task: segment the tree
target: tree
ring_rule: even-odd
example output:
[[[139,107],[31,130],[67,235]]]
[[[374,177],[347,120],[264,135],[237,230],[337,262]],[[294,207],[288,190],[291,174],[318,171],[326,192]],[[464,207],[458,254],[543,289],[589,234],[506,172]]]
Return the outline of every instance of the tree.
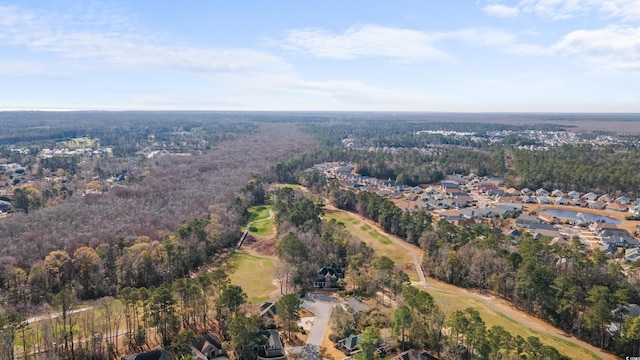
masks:
[[[152,325],[156,326],[159,328],[162,338],[162,343],[165,347],[170,345],[172,336],[178,326],[178,320],[175,311],[176,301],[170,289],[166,286],[163,286],[156,289],[152,297],[150,307],[152,319]]]
[[[255,338],[258,331],[259,330],[258,325],[254,318],[243,317],[241,316],[232,319],[228,328],[228,333],[230,338],[229,345],[230,350],[234,352],[238,359],[248,358],[252,353],[252,349],[248,349],[245,345]]]
[[[362,334],[359,345],[361,352],[356,354],[355,358],[358,360],[373,360],[374,358],[375,351],[381,339],[378,328],[372,326],[368,326]]]
[[[74,252],[72,261],[78,275],[78,281],[80,284],[82,289],[80,294],[80,298],[85,299],[93,298],[97,295],[96,290],[98,279],[98,267],[100,263],[100,257],[94,249],[89,247],[80,247]]]
[[[185,356],[190,354],[191,350],[190,346],[198,337],[194,331],[190,329],[187,329],[180,332],[172,339],[171,343],[171,347],[176,355],[180,358],[184,359]]]
[[[301,302],[300,298],[297,294],[294,293],[283,296],[276,302],[276,311],[277,317],[281,319],[282,324],[288,333],[288,338],[291,339],[291,330],[297,327],[297,322],[300,318],[299,313]]]
[[[308,250],[306,244],[295,234],[293,232],[289,232],[281,238],[277,245],[277,252],[279,257],[284,260],[290,263],[295,264],[299,264],[307,258],[308,254]]]
[[[247,299],[247,295],[240,286],[234,285],[230,285],[224,289],[221,295],[218,303],[218,307],[223,310],[223,313],[228,316],[230,315],[234,318],[237,317],[239,309],[242,304],[246,303]]]
[[[413,319],[412,318],[410,309],[405,305],[399,307],[394,311],[392,319],[393,330],[397,333],[399,329],[401,333],[401,351],[405,351],[405,331],[411,324]]]

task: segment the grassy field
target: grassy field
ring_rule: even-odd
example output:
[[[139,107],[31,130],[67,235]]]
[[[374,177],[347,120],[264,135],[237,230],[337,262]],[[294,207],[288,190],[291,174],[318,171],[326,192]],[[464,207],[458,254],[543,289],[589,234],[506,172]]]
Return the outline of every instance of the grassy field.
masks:
[[[445,313],[449,314],[457,310],[463,310],[467,308],[473,308],[478,310],[488,329],[495,325],[499,325],[503,327],[514,336],[519,335],[526,339],[527,337],[534,336],[540,338],[541,342],[554,347],[563,354],[573,359],[601,359],[590,351],[575,344],[557,337],[530,329],[501,313],[494,310],[480,300],[471,295],[453,294],[428,288],[427,292],[431,294],[440,307]]]
[[[59,144],[64,147],[71,148],[69,149],[80,148],[89,148],[94,146],[95,142],[95,140],[90,138],[84,137],[78,137],[80,138],[75,138],[68,141],[60,142]]]
[[[409,275],[410,279],[414,281],[419,280],[413,264],[413,259],[411,253],[393,241],[387,236],[378,230],[345,212],[341,211],[327,210],[324,217],[328,220],[334,219],[339,222],[345,224],[347,230],[354,236],[365,242],[379,254],[385,255],[392,259],[397,265],[406,266],[405,272]]]
[[[271,205],[265,205],[261,206],[256,206],[249,208],[250,217],[248,222],[253,222],[249,229],[250,233],[260,236],[271,236],[275,235],[275,225],[271,218],[269,219],[270,215]]]
[[[248,303],[259,303],[268,300],[272,292],[276,290],[276,286],[272,282],[273,275],[275,264],[274,260],[240,253],[235,253],[230,260],[229,278],[234,285],[241,286],[248,296]]]

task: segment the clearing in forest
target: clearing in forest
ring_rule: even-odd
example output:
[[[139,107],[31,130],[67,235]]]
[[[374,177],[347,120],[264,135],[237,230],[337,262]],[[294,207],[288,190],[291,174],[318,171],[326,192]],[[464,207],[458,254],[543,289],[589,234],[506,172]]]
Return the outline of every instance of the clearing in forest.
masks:
[[[262,205],[260,206],[254,206],[249,208],[249,214],[250,214],[248,223],[249,225],[248,231],[255,235],[264,237],[275,236],[275,225],[272,217],[271,216],[271,205]]]
[[[274,260],[267,258],[240,253],[234,253],[229,262],[230,267],[229,272],[229,276],[231,283],[242,287],[244,291],[248,296],[248,303],[258,303],[263,302],[269,299],[271,294],[277,289],[273,282],[273,276],[275,264]]]

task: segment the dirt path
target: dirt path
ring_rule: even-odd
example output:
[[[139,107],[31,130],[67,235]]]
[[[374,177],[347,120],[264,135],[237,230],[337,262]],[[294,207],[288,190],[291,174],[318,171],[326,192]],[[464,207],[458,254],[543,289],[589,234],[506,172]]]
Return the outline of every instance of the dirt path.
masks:
[[[508,301],[451,285],[437,280],[430,277],[425,277],[419,262],[423,255],[423,251],[418,247],[408,243],[396,236],[385,232],[377,223],[358,214],[341,210],[329,205],[324,207],[330,210],[341,211],[358,220],[366,223],[372,226],[398,244],[412,253],[415,266],[421,280],[418,284],[428,289],[431,289],[452,294],[457,294],[474,297],[487,305],[490,309],[507,317],[526,327],[534,330],[572,343],[589,350],[604,360],[615,359],[619,359],[615,356],[604,352],[598,348],[571,336],[560,329],[556,328],[542,320],[528,314],[512,306]]]

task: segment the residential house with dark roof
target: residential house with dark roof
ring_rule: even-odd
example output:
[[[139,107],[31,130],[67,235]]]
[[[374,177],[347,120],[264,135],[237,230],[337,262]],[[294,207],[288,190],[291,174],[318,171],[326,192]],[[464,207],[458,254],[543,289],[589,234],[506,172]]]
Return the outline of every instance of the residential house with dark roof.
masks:
[[[339,270],[335,268],[329,267],[324,267],[318,271],[315,279],[313,282],[313,287],[318,288],[336,288],[338,285],[338,279],[344,278],[344,274]]]
[[[191,348],[192,352],[192,356],[194,360],[206,360],[221,359],[225,352],[222,347],[222,343],[219,338],[214,335],[209,333],[202,336],[197,339],[192,343]]]
[[[528,215],[520,215],[516,220],[516,224],[515,222],[516,227],[524,228],[528,228],[533,224],[538,224],[542,222],[541,220],[536,217]]]
[[[274,302],[265,302],[261,304],[259,309],[260,313],[260,317],[264,319],[274,319],[276,314],[276,307]]]
[[[122,357],[122,360],[174,360],[170,353],[164,350],[154,350],[136,354],[130,355]]]
[[[247,348],[251,348],[255,353],[258,360],[285,360],[286,358],[285,348],[276,330],[270,329],[268,330],[262,330],[257,333],[257,340],[249,343]]]
[[[540,188],[535,191],[536,196],[540,197],[544,196],[545,197],[549,196],[549,192],[545,189],[544,188]]]
[[[439,359],[425,352],[418,352],[420,351],[413,349],[411,349],[401,353],[394,357],[394,360],[437,360]]]
[[[336,345],[339,348],[346,351],[351,355],[358,351],[358,346],[360,342],[362,335],[363,334],[353,335],[353,334],[348,337],[344,339],[339,340]]]
[[[600,243],[604,245],[610,245],[612,244],[618,247],[638,247],[640,244],[629,232],[623,229],[602,229],[597,235]]]

